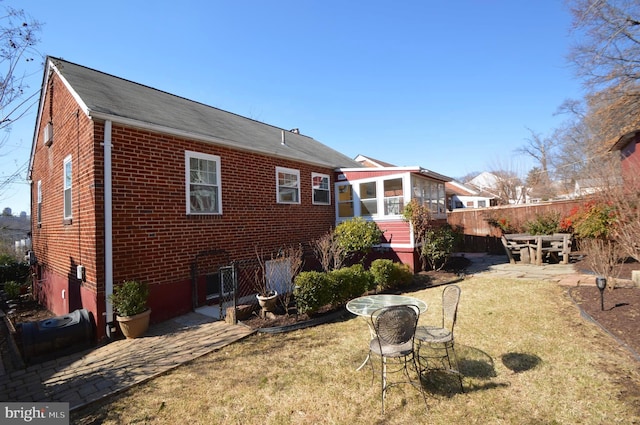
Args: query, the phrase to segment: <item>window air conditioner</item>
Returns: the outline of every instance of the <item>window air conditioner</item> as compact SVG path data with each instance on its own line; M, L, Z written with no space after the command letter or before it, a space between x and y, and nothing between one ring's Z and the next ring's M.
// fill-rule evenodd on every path
M52 122L48 122L44 130L44 142L46 146L50 146L52 144L53 140L53 126Z

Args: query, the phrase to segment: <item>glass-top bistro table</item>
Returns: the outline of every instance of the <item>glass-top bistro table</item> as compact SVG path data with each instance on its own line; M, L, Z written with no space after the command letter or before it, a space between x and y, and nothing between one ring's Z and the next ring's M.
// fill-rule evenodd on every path
M401 295L381 294L372 295L362 296L349 301L346 306L347 310L355 315L369 317L375 311L380 308L398 305L404 305L411 304L417 306L421 314L427 311L427 304L423 301L413 297Z
M347 310L353 314L364 318L368 318L377 310L381 308L399 305L415 305L419 310L421 314L427 311L427 304L423 301L413 297L401 295L381 294L362 296L349 301L346 306ZM364 361L356 370L360 370L370 359L369 353ZM371 325L367 320L372 338L376 335L371 328Z

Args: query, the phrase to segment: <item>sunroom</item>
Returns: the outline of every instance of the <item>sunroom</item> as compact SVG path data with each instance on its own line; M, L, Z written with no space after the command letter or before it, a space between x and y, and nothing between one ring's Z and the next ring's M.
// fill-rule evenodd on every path
M415 272L418 261L415 251L416 246L411 226L403 217L402 213L405 205L414 199L420 204L429 207L432 220L446 220L446 203L445 184L450 178L420 167L382 167L380 168L366 168L340 169L336 177L335 190L336 223L357 217L375 221L379 228L384 231L384 241L379 247L383 251L390 252L393 259L408 264Z

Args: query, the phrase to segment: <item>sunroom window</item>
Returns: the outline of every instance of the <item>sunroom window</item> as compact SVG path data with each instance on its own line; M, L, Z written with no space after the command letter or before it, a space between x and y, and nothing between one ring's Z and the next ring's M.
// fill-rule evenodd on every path
M360 195L361 215L364 216L372 216L377 215L377 204L376 187L376 183L374 180L373 182L361 183L359 186Z
M343 185L339 185L337 189L338 193L338 217L345 218L354 216L354 211L353 190L352 186L348 184Z
M384 215L400 215L404 207L404 200L403 191L402 178L397 178L384 181Z

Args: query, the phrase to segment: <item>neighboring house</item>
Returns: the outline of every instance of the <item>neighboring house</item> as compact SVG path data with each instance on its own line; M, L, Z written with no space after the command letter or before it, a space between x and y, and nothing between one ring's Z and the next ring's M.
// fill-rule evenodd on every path
M509 181L502 179L494 173L486 172L482 172L477 176L465 183L468 186L475 188L480 192L493 195L496 202L500 201L500 203L508 202L510 204L522 204L530 202L529 195L525 187L518 185L513 185L509 183Z
M472 186L480 190L491 190L495 188L498 184L499 180L495 174L486 171L479 174L475 177L467 182L467 184Z
M402 214L405 205L414 199L430 208L432 218L437 221L446 222L447 200L444 186L451 178L418 166L400 167L359 155L355 159L368 168L342 168L337 178L336 189L336 213L338 223L356 216L375 221L380 229L384 231L384 242L379 248L387 251L386 256L410 266L413 271L418 271L421 266L413 230L409 222L405 220Z
M455 180L445 183L445 187L448 198L449 209L472 208L483 208L497 205L497 197L485 191L476 190Z
M266 124L59 59L47 57L30 160L29 178L32 182L32 231L36 296L58 316L83 307L91 312L96 322L98 339L110 334L115 316L108 298L115 284L132 278L150 284L151 321L158 322L185 313L206 302L210 294L225 293L211 278L213 272L237 259L255 259L257 252L270 252L296 244L308 244L336 225L336 211L362 212L358 205L345 206L345 176L358 175L359 163L309 137ZM397 170L387 177L371 176L370 181L392 186L393 198L385 198L381 210L396 212L415 181L430 182L417 170ZM340 204L334 205L332 190L339 174ZM206 268L210 273L204 276L199 273Z
M621 158L622 175L626 182L632 182L634 186L638 184L638 175L640 175L640 148L638 145L640 142L640 130L635 130L627 133L609 143L610 151L619 151Z

